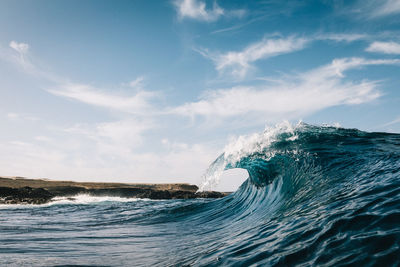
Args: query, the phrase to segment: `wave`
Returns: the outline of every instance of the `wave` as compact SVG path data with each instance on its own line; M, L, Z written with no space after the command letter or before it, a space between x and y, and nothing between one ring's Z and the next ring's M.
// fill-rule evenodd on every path
M265 179L269 180L265 175L273 175L274 169L273 171L272 161L277 160L279 151L275 145L279 142L285 141L289 142L298 139L297 131L307 126L303 123L299 123L294 126L288 122L284 122L274 127L268 128L261 134L257 133L249 136L241 136L226 146L223 153L212 163L206 172L203 183L200 186L200 191L209 190L218 183L222 173L226 170L236 168L242 168L247 170L253 182L263 182L261 181L256 181L259 177L255 174L264 175ZM296 149L290 152L295 156L298 152Z
M248 257L248 261L240 261L246 265L261 261L270 265L290 265L294 263L335 265L341 263L368 262L378 264L390 263L398 258L399 247L395 243L400 241L400 229L398 225L400 218L400 135L387 133L369 133L354 129L347 129L334 126L315 126L300 122L295 125L285 122L258 134L241 137L227 145L224 151L210 166L205 175L201 190L207 189L217 184L223 171L234 168L242 168L247 170L249 177L234 194L227 198L222 205L215 203L213 208L219 216L201 215L209 220L214 219L220 223L224 217L229 221L230 227L239 233L246 233L247 237L261 244L269 244L271 248L264 247L263 254L249 243L238 242L243 246L231 245L228 251L237 253L238 259ZM220 254L221 258L230 263L229 252ZM336 252L341 257L334 257ZM380 251L375 254L369 251Z
M341 172L364 171L370 171L368 163L385 159L388 154L395 160L398 156L398 150L397 143L400 135L384 133L369 133L354 129L347 129L336 126L315 126L300 122L295 125L285 122L273 127L267 128L263 133L240 137L225 147L224 151L210 166L207 170L200 188L201 191L209 189L218 184L221 175L224 171L235 168L245 169L249 175L249 182L256 186L266 186L278 178L286 177L285 180L314 173L325 172L330 173L330 176L344 176ZM399 166L396 161L394 167Z
M10 247L1 257L12 263L19 257L25 259L28 267L34 259L43 265L43 251L50 251L45 265L131 265L133 261L137 266L308 266L312 265L333 266L351 265L396 266L400 264L400 134L372 133L332 126L317 126L301 123L293 125L285 122L258 134L240 137L226 146L225 150L210 166L206 172L201 190L207 189L217 183L222 173L227 169L240 168L247 170L249 176L236 192L224 198L215 200L205 199L150 201L103 197L80 196L73 199L60 198L52 204L27 211L2 209L0 229L4 237L1 241ZM28 251L30 257L21 257L19 251ZM66 252L75 253L76 257L65 257ZM40 242L41 250L37 252L37 243ZM62 250L54 251L55 244Z

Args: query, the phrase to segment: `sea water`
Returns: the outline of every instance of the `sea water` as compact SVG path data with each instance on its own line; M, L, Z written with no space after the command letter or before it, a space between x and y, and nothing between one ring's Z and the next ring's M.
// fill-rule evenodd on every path
M73 199L59 198L51 203L43 205L0 205L0 266L60 266L64 265L103 266L308 266L400 266L400 135L385 133L368 133L353 129L313 126L302 123L297 125L282 125L268 129L259 134L239 138L227 146L224 153L210 166L205 175L202 189L212 188L223 171L232 168L242 168L248 171L249 177L236 192L222 199L164 200L129 199L110 197L77 196Z

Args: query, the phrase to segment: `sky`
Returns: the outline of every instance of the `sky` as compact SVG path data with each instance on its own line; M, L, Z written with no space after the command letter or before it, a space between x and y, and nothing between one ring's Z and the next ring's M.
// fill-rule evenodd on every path
M199 185L208 166L223 152L226 145L239 137L263 131L267 127L284 121L334 125L370 131L400 133L400 0L326 1L290 1L174 0L170 1L144 0L129 1L79 0L1 0L0 8L0 175L87 181L164 183L185 182ZM232 170L224 174L220 185L212 189L227 191L235 189L246 177L244 170Z

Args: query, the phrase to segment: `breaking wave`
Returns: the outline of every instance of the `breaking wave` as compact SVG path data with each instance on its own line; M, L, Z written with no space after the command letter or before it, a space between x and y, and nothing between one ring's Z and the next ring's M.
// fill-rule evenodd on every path
M3 239L0 245L1 257L5 263L17 262L21 265L79 264L114 265L161 266L274 266L311 265L334 266L348 265L397 266L400 262L400 134L370 133L357 130L328 126L315 126L302 123L295 125L284 123L260 133L240 138L226 146L225 151L208 167L201 189L205 190L215 185L225 170L239 168L247 170L249 177L236 192L224 198L216 200L203 199L152 201L101 201L102 205L80 205L87 196L78 202L71 200L58 200L64 205L55 205L30 209L29 223L23 220L29 212L1 209L0 229ZM40 253L34 249L40 243ZM93 203L100 200L93 199L87 202ZM67 251L69 258L63 257ZM42 255L52 255L44 259ZM22 250L29 254L20 254Z

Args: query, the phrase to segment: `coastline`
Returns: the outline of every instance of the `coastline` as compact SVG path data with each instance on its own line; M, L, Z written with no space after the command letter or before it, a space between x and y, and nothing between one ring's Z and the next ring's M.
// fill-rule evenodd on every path
M51 202L54 197L73 197L80 194L87 194L93 196L107 196L129 198L144 198L157 200L170 199L218 198L222 198L230 193L211 191L197 192L198 186L185 183L152 184L148 183L118 183L86 182L62 181L43 179L30 179L22 177L0 177L0 204L43 204Z

